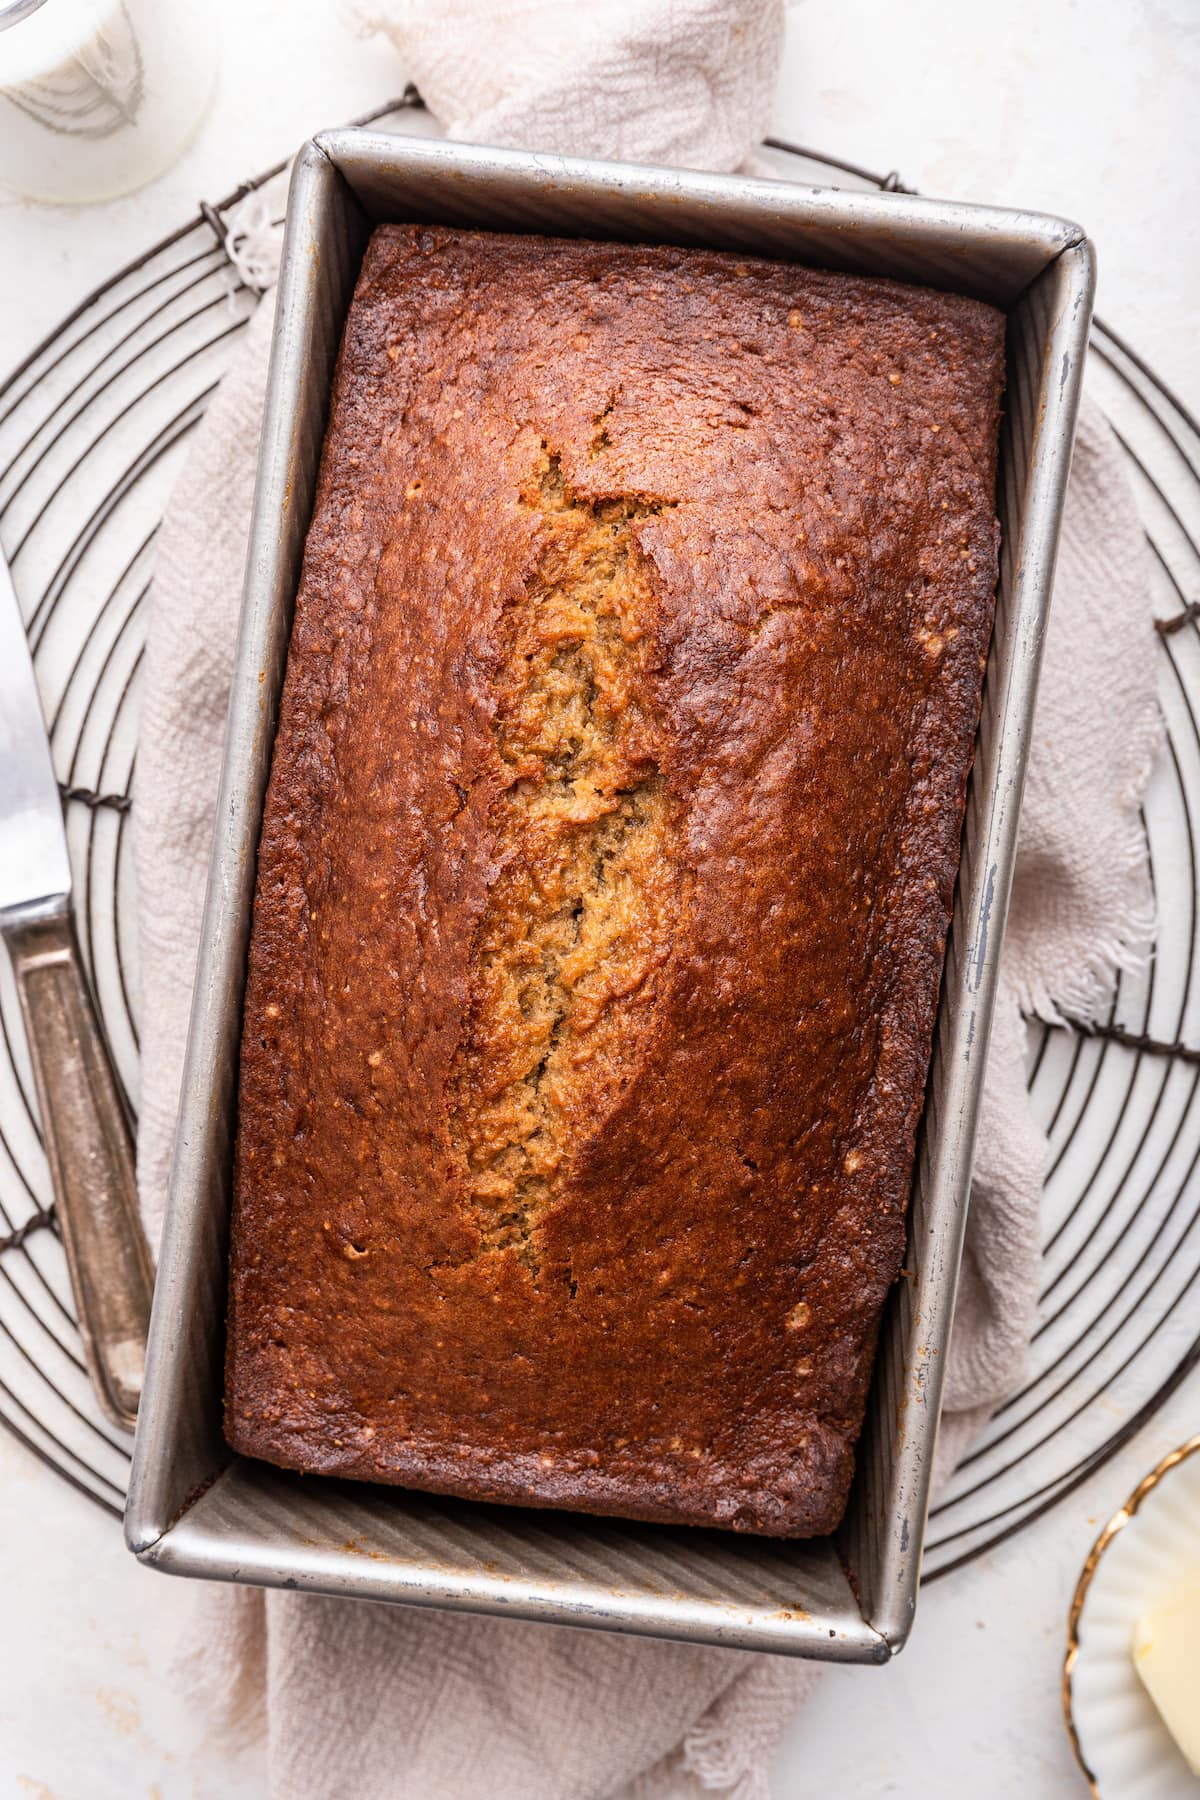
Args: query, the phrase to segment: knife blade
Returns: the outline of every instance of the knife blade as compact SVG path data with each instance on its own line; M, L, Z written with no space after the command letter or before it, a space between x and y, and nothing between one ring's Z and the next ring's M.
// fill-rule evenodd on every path
M130 1126L86 983L70 911L71 874L61 802L32 659L8 565L0 553L0 931L9 949L26 1032L60 1233L64 1245L87 1366L100 1406L108 1418L121 1429L133 1428L140 1393L153 1283L152 1266L138 1211Z
M69 899L71 876L59 794L30 651L8 565L0 553L0 916L14 910Z

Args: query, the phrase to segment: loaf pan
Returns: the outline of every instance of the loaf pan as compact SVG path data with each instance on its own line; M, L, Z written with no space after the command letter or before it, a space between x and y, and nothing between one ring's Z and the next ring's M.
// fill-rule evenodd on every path
M172 1573L563 1623L840 1661L883 1663L904 1644L913 1618L942 1381L968 1197L971 1155L1017 830L1018 810L1091 309L1094 258L1084 232L1068 222L1029 213L474 147L354 129L321 134L301 151L292 182L230 719L172 1177L126 1521L127 1543L144 1564ZM837 1538L795 1543L500 1507L292 1474L229 1453L221 1429L227 1243L239 1044L258 839L289 634L340 335L367 238L376 221L427 221L485 229L698 245L939 286L990 300L1008 313L1007 392L1000 461L1001 572L997 611L912 1199L906 1267L886 1312L849 1509Z

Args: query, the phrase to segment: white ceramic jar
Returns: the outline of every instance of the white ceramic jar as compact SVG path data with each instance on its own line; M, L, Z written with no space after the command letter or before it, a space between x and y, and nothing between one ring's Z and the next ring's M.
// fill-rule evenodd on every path
M0 185L30 199L70 202L106 200L144 185L176 160L191 140L211 101L217 69L217 41L212 7L195 0L7 0L0 0Z

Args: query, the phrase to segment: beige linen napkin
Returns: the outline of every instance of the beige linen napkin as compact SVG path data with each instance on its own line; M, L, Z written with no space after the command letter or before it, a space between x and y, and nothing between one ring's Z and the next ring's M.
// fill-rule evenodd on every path
M481 1793L498 1800L646 1800L720 1792L751 1800L767 1795L766 1769L777 1737L815 1674L797 1662L518 1623L249 1590L211 1590L201 1634L209 1685L223 1686L232 1710L266 1700L271 1795L281 1800L456 1800ZM1141 535L1107 427L1085 411L1072 479L988 1077L940 1460L949 1469L970 1434L1019 1377L1036 1299L1039 1197L1045 1144L1026 1103L1022 1011L1086 1010L1144 949L1153 919L1138 808L1160 731L1154 695L1154 654ZM553 0L443 0L441 6L378 0L356 9L364 26L387 31L436 114L460 138L723 167L743 165L767 128L782 24L775 0L594 0L585 17ZM218 775L269 340L271 300L264 301L200 428L161 532L146 657L135 805L144 1006L138 1179L154 1239L161 1221ZM244 248L260 276L273 250L260 228L270 209L249 203Z

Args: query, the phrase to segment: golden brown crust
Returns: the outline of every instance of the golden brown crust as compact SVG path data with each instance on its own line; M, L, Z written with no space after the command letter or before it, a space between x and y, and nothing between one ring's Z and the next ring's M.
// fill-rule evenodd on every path
M881 1306L898 1267L996 578L994 484L1004 320L985 305L940 293L695 251L383 226L373 236L346 329L295 623L260 851L242 1055L228 1350L227 1431L234 1448L293 1467L494 1499L792 1535L828 1532L844 1509Z

